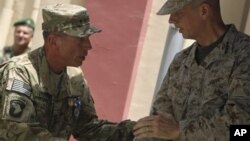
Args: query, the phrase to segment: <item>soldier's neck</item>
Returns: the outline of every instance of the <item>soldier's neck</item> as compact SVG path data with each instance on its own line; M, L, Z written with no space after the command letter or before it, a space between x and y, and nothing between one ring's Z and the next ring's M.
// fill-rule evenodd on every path
M48 65L49 69L53 72L57 74L59 74L63 72L66 68L65 64L64 66L62 62L64 61L62 60L60 60L59 57L58 57L55 55L49 53L45 53L46 58Z

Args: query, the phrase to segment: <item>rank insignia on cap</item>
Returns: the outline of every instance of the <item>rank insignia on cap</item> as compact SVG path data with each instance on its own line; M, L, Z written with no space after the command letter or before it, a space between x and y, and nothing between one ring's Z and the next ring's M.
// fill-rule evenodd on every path
M23 101L19 100L11 100L10 102L9 115L16 118L22 117L21 116L23 112L24 107L25 109L25 103Z

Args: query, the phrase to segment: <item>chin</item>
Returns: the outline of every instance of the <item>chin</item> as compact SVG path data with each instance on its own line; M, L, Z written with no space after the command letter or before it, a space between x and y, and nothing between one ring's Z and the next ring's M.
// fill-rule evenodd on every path
M27 44L25 43L18 43L18 46L25 46Z
M83 61L82 59L75 59L71 61L68 66L77 67L81 66Z
M182 33L183 38L187 39L191 39L189 35Z
M78 62L74 64L74 67L78 67L82 65L82 61L80 62Z

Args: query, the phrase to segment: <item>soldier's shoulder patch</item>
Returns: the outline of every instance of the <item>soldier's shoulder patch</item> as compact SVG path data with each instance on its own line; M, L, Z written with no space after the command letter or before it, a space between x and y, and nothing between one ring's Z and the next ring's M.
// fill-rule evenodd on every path
M25 96L21 96L20 94L12 93L8 95L5 95L4 99L3 112L3 117L1 118L16 121L24 121L25 113L24 113L27 106L28 101L29 102L27 97Z
M16 118L20 118L23 112L23 108L24 109L26 104L25 103L24 101L20 100L11 100L10 102L9 115Z
M31 96L31 89L30 85L20 80L16 79L9 79L8 81L7 79L7 84L6 88L7 90L17 92L21 94L24 94L29 97Z
M3 138L0 138L0 141L7 141Z

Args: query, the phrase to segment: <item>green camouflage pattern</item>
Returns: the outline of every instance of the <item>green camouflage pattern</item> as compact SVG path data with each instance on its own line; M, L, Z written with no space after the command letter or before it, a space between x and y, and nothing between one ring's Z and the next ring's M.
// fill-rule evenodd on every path
M6 46L6 48L5 46L1 52L0 50L0 64L6 61L15 56L17 55L14 54L13 47L11 46ZM26 53L30 51L30 47L28 47L26 51L23 53Z
M86 8L77 5L67 4L57 4L55 5L49 5L42 9L43 19L42 29L45 31L50 32L59 32L64 33L71 36L79 37L83 37L88 36L97 32L100 32L101 30L89 24L89 17Z
M173 13L181 9L186 5L192 2L196 1L197 2L201 2L205 0L167 0L165 3L157 13L159 15L165 15Z
M128 120L123 121L119 123L114 123L98 119L94 106L94 103L87 84L82 72L80 68L72 67L67 67L64 72L58 75L50 71L45 56L44 48L38 48L38 49L23 55L11 58L9 61L0 65L0 141L64 141L68 140L71 134L79 141L132 141L134 137L132 131L135 122Z
M195 51L198 45L196 42L188 48L177 54L170 67L159 92L156 96L153 103L152 113L159 111L171 113L174 116L175 120L179 122L181 136L175 141L229 141L229 126L235 124L250 124L250 53L250 37L236 30L235 26L230 25L229 29L226 34L222 42L213 50L208 55L200 65L197 65L195 58ZM157 139L151 139L155 141Z

